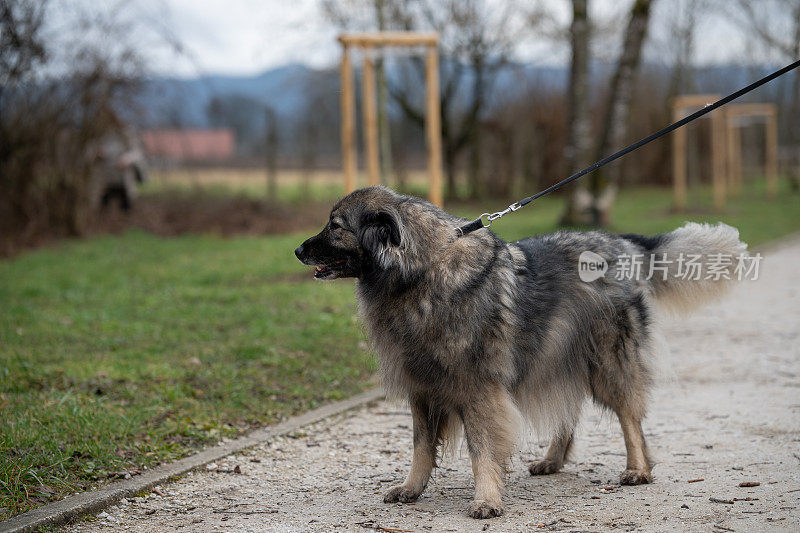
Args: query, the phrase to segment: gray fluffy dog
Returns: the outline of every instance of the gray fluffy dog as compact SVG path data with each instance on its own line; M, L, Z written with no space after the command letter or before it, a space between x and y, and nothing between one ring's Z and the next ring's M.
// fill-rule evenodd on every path
M590 232L563 232L507 243L485 229L458 238L456 228L466 222L420 199L400 195L379 186L353 192L335 205L323 230L296 249L296 256L305 264L316 265L315 278L356 277L359 311L378 356L383 384L390 395L408 401L413 418L413 461L406 482L386 492L384 502L414 502L424 490L435 465L439 446L449 443L463 430L475 477L475 498L468 510L472 517L485 518L502 515L501 493L504 470L515 447L522 423L550 433L552 441L545 457L529 465L531 475L557 473L569 453L582 405L587 397L617 414L627 449L627 467L621 475L622 484L650 483L653 477L641 424L653 381L654 315L657 304L684 311L718 296L732 283L733 264L723 267L728 275L686 280L679 276L679 254L697 255L704 270L714 254L739 255L746 249L734 228L690 223L672 232L651 237ZM669 266L650 279L618 276L624 257L643 256L645 268L654 257ZM586 250L607 267L606 273L593 281L581 281L578 260Z

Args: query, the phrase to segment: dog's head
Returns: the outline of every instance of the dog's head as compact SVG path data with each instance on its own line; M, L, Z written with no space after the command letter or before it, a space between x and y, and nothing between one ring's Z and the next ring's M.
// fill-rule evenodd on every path
M375 269L388 269L400 262L403 229L397 206L401 197L383 187L370 187L355 191L338 202L331 211L328 222L321 232L305 241L295 250L295 254L303 264L315 266L314 278L328 280L344 277L361 277Z

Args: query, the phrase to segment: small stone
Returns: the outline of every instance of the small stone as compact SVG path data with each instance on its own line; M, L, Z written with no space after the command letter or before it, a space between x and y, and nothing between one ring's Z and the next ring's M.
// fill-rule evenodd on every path
M206 470L209 471L214 471L218 469L218 465L215 463L211 463L206 466Z
M689 506L687 504L683 504L682 503L681 508L685 509L689 509Z

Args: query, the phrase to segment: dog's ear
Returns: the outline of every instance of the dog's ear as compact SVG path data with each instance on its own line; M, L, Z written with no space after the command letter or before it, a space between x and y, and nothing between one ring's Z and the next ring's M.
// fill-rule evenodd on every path
M385 250L388 245L399 246L401 242L401 237L399 223L395 216L385 211L378 212L370 212L364 215L362 219L360 235L360 242L363 249L371 253L379 253Z

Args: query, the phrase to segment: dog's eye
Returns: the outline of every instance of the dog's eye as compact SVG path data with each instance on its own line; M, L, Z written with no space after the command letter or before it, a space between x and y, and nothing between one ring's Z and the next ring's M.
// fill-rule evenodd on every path
M334 221L331 221L329 225L331 231L338 229L341 227L339 224Z

